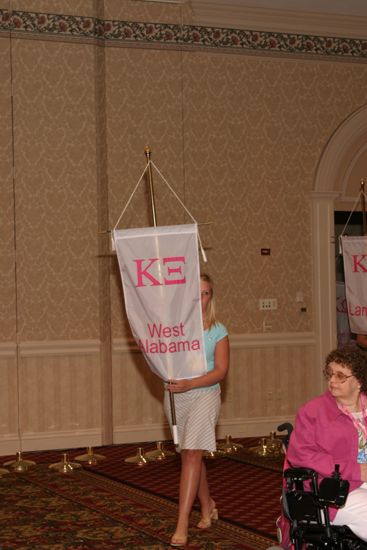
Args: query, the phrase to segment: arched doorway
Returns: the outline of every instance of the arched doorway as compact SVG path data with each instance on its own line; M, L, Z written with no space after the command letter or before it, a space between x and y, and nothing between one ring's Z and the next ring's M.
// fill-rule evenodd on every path
M317 168L312 196L312 241L314 270L313 271L313 288L315 319L314 320L317 343L316 359L321 366L326 355L336 344L336 294L334 226L334 210L352 210L360 191L360 182L363 177L367 179L367 104L353 113L340 124L326 145ZM322 383L320 374L320 388Z

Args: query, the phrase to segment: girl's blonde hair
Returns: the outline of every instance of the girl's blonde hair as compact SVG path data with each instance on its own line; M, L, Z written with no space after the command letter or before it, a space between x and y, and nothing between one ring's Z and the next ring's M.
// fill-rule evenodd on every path
M215 308L214 289L213 281L209 275L205 273L200 274L200 279L210 285L211 295L211 299L208 304L205 314L205 318L204 319L208 328L209 329L218 322L216 316Z

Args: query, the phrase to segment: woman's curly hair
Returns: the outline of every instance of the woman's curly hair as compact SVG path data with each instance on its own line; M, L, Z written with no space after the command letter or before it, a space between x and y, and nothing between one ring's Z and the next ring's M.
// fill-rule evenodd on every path
M349 347L350 348L345 348L335 349L328 354L325 360L325 365L323 371L324 376L326 377L331 363L335 363L349 369L361 385L361 392L362 392L367 394L367 358L362 352L357 349Z

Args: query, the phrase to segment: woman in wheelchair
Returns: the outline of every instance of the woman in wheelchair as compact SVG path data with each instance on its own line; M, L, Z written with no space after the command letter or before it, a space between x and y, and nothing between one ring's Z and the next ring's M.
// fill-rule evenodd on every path
M333 351L327 356L323 372L328 386L326 392L303 405L298 411L294 429L291 435L286 457L286 467L299 468L311 468L317 472L319 480L331 476L337 463L340 467L341 478L349 481L349 493L345 505L339 509L331 508L329 512L332 525L347 525L360 540L367 541L367 413L366 409L367 393L367 362L365 356L355 349L340 349Z

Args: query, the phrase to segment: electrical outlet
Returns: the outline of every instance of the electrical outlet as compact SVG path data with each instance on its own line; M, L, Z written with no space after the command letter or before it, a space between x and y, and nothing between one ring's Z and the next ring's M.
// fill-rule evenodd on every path
M277 310L277 300L276 298L272 298L270 299L260 299L259 302L259 309L262 311L270 311Z
M263 324L263 332L268 332L272 331L272 324L268 322L264 321Z

